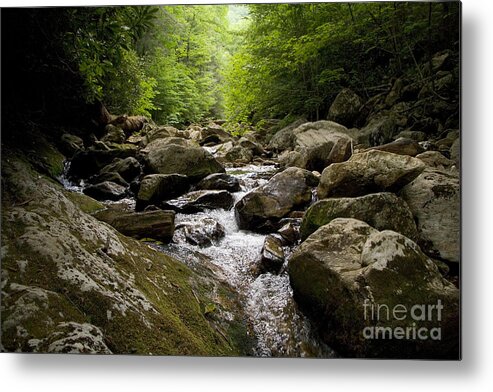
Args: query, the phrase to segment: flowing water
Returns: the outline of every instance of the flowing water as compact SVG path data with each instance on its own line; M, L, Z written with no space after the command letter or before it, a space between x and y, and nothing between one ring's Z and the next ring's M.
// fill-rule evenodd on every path
M297 308L286 270L287 260L279 275L268 273L259 275L254 272L260 257L265 235L239 229L234 216L234 209L228 210L213 210L192 214L176 214L175 225L192 224L202 217L211 217L224 227L225 237L207 247L201 247L189 244L177 231L171 244L158 246L160 250L188 264L200 263L204 256L217 267L223 277L239 294L255 340L254 355L259 356L320 357L334 357L333 351L318 340L308 320ZM274 166L249 165L245 167L228 169L228 173L238 178L241 183L241 191L233 194L236 202L247 193L266 182L277 171ZM79 192L82 187L71 184L64 178L62 182L66 187Z

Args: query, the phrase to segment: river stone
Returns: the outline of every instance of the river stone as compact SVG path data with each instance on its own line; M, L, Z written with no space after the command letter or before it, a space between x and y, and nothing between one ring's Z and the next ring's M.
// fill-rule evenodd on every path
M274 151L279 152L289 149L293 148L294 138L293 130L297 128L301 125L308 122L304 119L298 119L284 128L275 133L269 142L267 148Z
M416 131L406 130L401 132L396 136L396 140L400 138L404 138L413 140L417 142L422 142L427 140L428 139L428 135L424 132L420 131Z
M243 311L238 293L211 272L213 265L206 260L191 267L139 241L123 235L107 224L82 211L79 207L79 199L39 172L22 157L14 157L10 151L2 149L2 246L1 255L2 307L1 311L2 351L15 352L80 351L84 352L107 353L109 348L114 354L224 356L253 355ZM204 318L205 304L215 304L214 313ZM30 203L18 203L19 199Z
M232 147L222 154L221 154L227 162L231 162L245 164L251 162L253 158L253 153L250 149L246 148L237 145Z
M286 244L291 245L296 244L300 238L300 231L299 224L297 225L291 222L286 222L278 231L278 232L281 236L285 242Z
M128 157L124 159L117 158L110 164L104 167L101 171L101 173L109 173L114 172L120 174L125 181L130 182L137 177L141 175L142 171L141 165L134 157Z
M96 184L108 181L122 186L125 187L129 187L129 183L123 179L121 175L119 173L113 172L103 172L99 174L90 178L88 181L91 184Z
M434 262L429 259L412 240L391 230L379 231L358 220L347 218L337 218L317 230L302 243L289 260L288 270L295 298L301 308L316 324L324 341L343 356L366 358L370 357L385 358L436 358L459 359L459 291L454 285L443 278ZM372 328L390 328L390 333L400 334L399 329L412 326L414 321L415 328L441 328L442 340L398 339L370 339ZM413 306L437 306L439 302L443 307L439 321L437 308L429 321L413 320L410 311ZM384 305L393 310L396 305L403 305L407 311L402 321L392 315L382 314L378 320L372 318L370 308Z
M413 157L425 151L418 142L414 140L405 138L399 138L389 143L371 148L373 150L383 151L401 155L407 155Z
M260 273L268 273L278 274L284 264L285 256L281 240L273 235L269 235L265 238L263 247L261 252L260 267Z
M424 162L428 167L443 170L449 169L454 163L454 162L446 157L441 153L437 151L426 151L416 156L416 158Z
M376 146L391 142L393 140L399 129L407 124L407 118L392 111L381 111L369 119L368 124L358 131L357 143L369 146Z
M118 200L124 198L126 194L126 188L123 186L109 181L105 181L100 183L88 186L83 190L84 194L85 194L97 200Z
M268 224L269 221L276 221L286 216L295 208L304 206L310 202L312 197L312 187L318 183L318 179L310 172L306 170L297 168L288 168L272 177L267 183L257 188L243 197L235 206L235 215L240 228L258 231L270 230L272 225Z
M225 236L225 229L221 224L211 217L195 217L194 222L186 222L177 226L175 234L175 241L183 236L186 242L196 246L205 247L213 245Z
M158 148L149 148L152 144L145 149L149 149L145 157L145 161L148 169L151 173L166 174L184 174L192 180L199 180L213 173L224 173L225 169L220 165L212 155L201 147L196 147L184 146L176 144L170 145L165 145Z
M184 213L193 213L213 209L219 209L230 210L233 206L234 201L232 195L228 192L224 190L201 190L190 192L176 199L170 200L163 203L163 207Z
M239 179L235 177L228 174L222 173L216 173L208 176L201 180L195 187L195 189L200 190L225 190L231 192L237 192L241 190Z
M121 158L122 159L136 155L136 151L135 146L129 147L125 146L121 148L114 148L106 150L89 149L77 152L74 156L70 163L69 176L72 178L79 178L86 179L98 173L102 168L111 163L117 158Z
M175 227L174 223L175 215L174 211L165 211L161 210L142 212L128 212L120 210L116 208L110 208L105 210L97 212L93 215L98 219L109 224L121 233L128 236L139 239L144 238L151 238L165 242L169 242L172 239Z
M348 127L352 127L359 116L361 107L363 103L360 97L350 89L344 88L339 92L329 109L328 120L330 120Z
M79 137L71 134L66 133L61 136L60 141L60 146L61 150L67 157L71 157L77 152L84 149L84 144L83 140Z
M184 175L176 174L151 174L144 177L140 183L140 187L137 193L136 202L136 208L138 211L143 209L150 205L154 204L159 205L162 201L171 199L186 193L190 187L189 179Z
M102 142L106 144L111 143L113 143L120 144L124 142L126 138L124 131L119 127L111 124L107 124L105 128L105 134L101 139Z
M374 150L370 150L362 153L355 154L346 162L332 164L323 171L318 190L318 197L321 199L329 197L351 197L360 196L371 193L386 191L396 191L416 178L425 169L425 164L418 159L412 157Z
M401 190L401 196L407 203L415 218L423 249L430 256L451 262L458 263L460 259L460 185L458 177L441 172L428 169Z
M336 218L352 218L360 220L379 230L392 230L400 233L416 241L419 238L413 216L407 204L393 193L378 193L352 198L332 198L321 200L309 207L303 218L300 230L303 241L320 227L325 225Z
M173 127L169 126L160 126L162 127L157 127L151 130L147 133L145 137L145 141L146 145L147 145L154 141L159 139L163 139L172 137L176 137L179 133L179 130Z

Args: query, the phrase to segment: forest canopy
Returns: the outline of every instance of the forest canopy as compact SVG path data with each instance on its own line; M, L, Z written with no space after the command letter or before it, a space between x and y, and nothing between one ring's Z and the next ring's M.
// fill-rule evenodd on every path
M211 118L225 118L232 121L254 124L266 118L289 119L301 116L313 120L325 118L331 103L341 88L348 87L364 98L372 96L393 79L412 72L418 78L424 78L416 64L429 60L434 52L459 44L457 26L459 18L459 3L430 3L390 2L383 3L250 4L246 6L232 5L196 6L144 6L26 9L3 10L2 37L6 63L3 68L4 94L23 98L7 103L16 107L27 104L31 113L69 110L81 100L90 104L101 102L112 112L151 116L155 122L180 126Z

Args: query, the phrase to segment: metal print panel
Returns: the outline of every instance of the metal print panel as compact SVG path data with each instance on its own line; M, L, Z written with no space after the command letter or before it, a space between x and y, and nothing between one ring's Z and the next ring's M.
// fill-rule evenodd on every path
M218 356L432 359L460 360L460 2L389 2L82 7L2 9L1 348L3 352Z

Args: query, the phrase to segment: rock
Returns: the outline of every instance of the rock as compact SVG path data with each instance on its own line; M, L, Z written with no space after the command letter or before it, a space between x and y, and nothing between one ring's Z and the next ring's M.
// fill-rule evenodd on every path
M168 138L175 137L179 134L179 130L173 127L169 126L166 126L162 127L158 127L153 129L146 134L145 139L146 145L147 145L156 140Z
M286 166L291 165L309 170L316 170L320 171L332 163L337 162L341 162L347 159L351 156L353 141L351 137L347 135L348 131L344 126L330 121L320 121L312 123L306 123L292 130L292 142L291 147L293 151L284 156L283 162Z
M354 126L360 112L363 103L360 97L350 89L345 88L339 92L329 109L328 120L330 120L348 127Z
M410 139L415 141L418 142L422 142L428 139L428 137L426 133L420 131L416 131L406 130L401 132L396 136L396 140L400 138Z
M174 211L165 211L161 210L141 212L128 212L120 210L116 208L111 208L97 212L94 215L97 219L107 223L123 234L137 239L148 238L153 238L164 242L168 242L172 239L175 227L174 223L175 215Z
M304 240L320 227L330 223L333 219L340 218L351 218L363 221L378 230L392 230L414 240L418 240L418 235L413 216L409 208L405 202L392 193L376 193L359 197L351 198L333 198L321 200L309 207L303 218L300 230L301 234L301 239Z
M135 146L131 146L135 148L115 148L107 150L97 150L91 149L77 152L71 161L69 173L68 173L71 178L78 178L86 179L98 173L102 168L111 163L117 158L121 158L122 159L136 155L136 151Z
M241 190L240 184L239 180L235 177L224 173L216 173L208 176L201 180L195 187L196 190L225 190L231 192L237 192Z
M301 125L307 122L305 119L299 119L282 129L276 133L274 135L271 139L268 145L268 149L278 152L293 148L294 141L294 137L293 130L297 128Z
M79 197L71 198L76 194L65 190L55 182L38 172L22 157L15 156L7 149L2 149L2 252L1 256L2 306L1 312L2 352L71 352L157 355L237 356L252 355L252 345L249 340L245 318L237 292L215 275L212 264L205 259L191 267L141 242L121 234L109 225L99 221L79 208ZM204 318L205 304L215 304L214 314ZM31 202L20 205L19 200Z
M397 103L401 98L404 86L404 83L402 79L398 78L394 83L391 89L391 90L385 99L385 104L389 107L391 107Z
M271 235L269 235L265 238L263 247L261 252L260 267L259 266L260 273L268 273L278 274L283 266L285 258L284 251L282 247L282 242L277 238Z
M453 143L450 148L450 159L454 162L458 169L460 166L460 157L461 149L460 142L460 138L457 138Z
M304 241L289 260L288 269L295 299L304 313L308 315L317 326L324 341L343 356L389 358L428 358L459 359L459 290L451 283L443 279L435 263L428 258L413 241L398 233L389 230L378 231L360 220L339 218L321 227ZM425 327L426 339L413 338L407 331L414 328L414 333Z
M129 186L129 183L123 179L119 173L111 172L106 172L99 174L90 178L89 178L88 182L91 184L97 184L108 181L122 186L126 188L130 187Z
M355 154L346 162L332 164L324 170L317 190L319 199L330 197L351 197L360 196L371 193L386 191L396 191L416 178L425 168L425 164L418 159L412 157L374 150L371 150L366 152Z
M144 177L140 184L136 199L136 208L138 211L143 209L152 204L160 205L163 201L168 200L181 195L185 193L189 190L190 186L189 180L186 176L178 174L152 174Z
M141 165L134 157L128 157L123 159L117 158L110 164L101 169L101 173L118 173L125 181L130 182L141 175L142 171Z
M293 245L297 243L300 238L300 234L299 225L298 226L292 223L293 222L289 222L285 224L278 230L278 232L281 236L287 245Z
M265 184L257 188L243 197L235 206L235 215L240 228L258 231L270 230L269 221L276 221L283 217L287 216L291 211L297 207L302 207L311 201L312 195L312 186L316 186L318 179L310 172L306 170L297 168L289 168L275 175Z
M163 207L166 208L185 213L193 213L211 209L221 209L230 210L233 206L234 201L232 195L228 192L224 190L200 190L196 191L190 192L176 199L167 201L163 203Z
M224 159L229 162L241 163L245 164L251 162L253 158L253 154L251 150L250 149L239 146L234 146L224 153Z
M73 156L77 152L84 149L84 144L83 140L79 137L74 135L65 133L61 136L60 143L60 147L61 151L69 158Z
M407 118L391 111L382 111L370 118L367 125L360 130L357 137L357 141L359 144L363 144L367 146L376 146L391 142L396 134L398 133L399 128L405 126L407 122Z
M446 170L450 168L454 163L453 161L445 157L444 155L437 151L426 151L416 156L416 158L424 162L428 167L442 170Z
M456 263L460 261L460 188L459 177L428 169L401 190L401 196L407 203L415 218L420 238L420 243L423 250L432 257Z
M370 148L373 150L375 150L388 152L401 155L407 155L413 157L420 153L424 152L424 150L417 141L411 139L401 138L396 139L396 140L386 144Z
M126 135L130 135L134 132L140 131L144 126L144 125L149 123L149 119L143 116L133 116L121 115L116 118L109 123L115 125L120 128L124 131Z
M248 138L243 136L238 141L238 145L243 148L245 148L251 151L254 156L256 155L259 156L265 153L264 149L257 143L253 141Z
M121 199L125 197L127 191L125 187L109 181L104 181L104 182L88 186L83 190L84 194L85 194L97 200L117 200Z
M182 235L188 243L201 247L205 247L213 245L225 236L225 229L221 224L212 218L208 217L196 217L193 222L187 222L178 226L176 230L175 238Z
M177 145L166 145L159 148L150 148L144 158L149 172L161 174L183 174L190 178L192 181L199 180L213 173L224 173L225 169L216 160L209 152L200 147L189 147Z
M106 144L110 143L114 143L119 144L124 143L126 136L124 132L120 127L110 124L108 124L105 128L105 134L101 139L102 142Z

